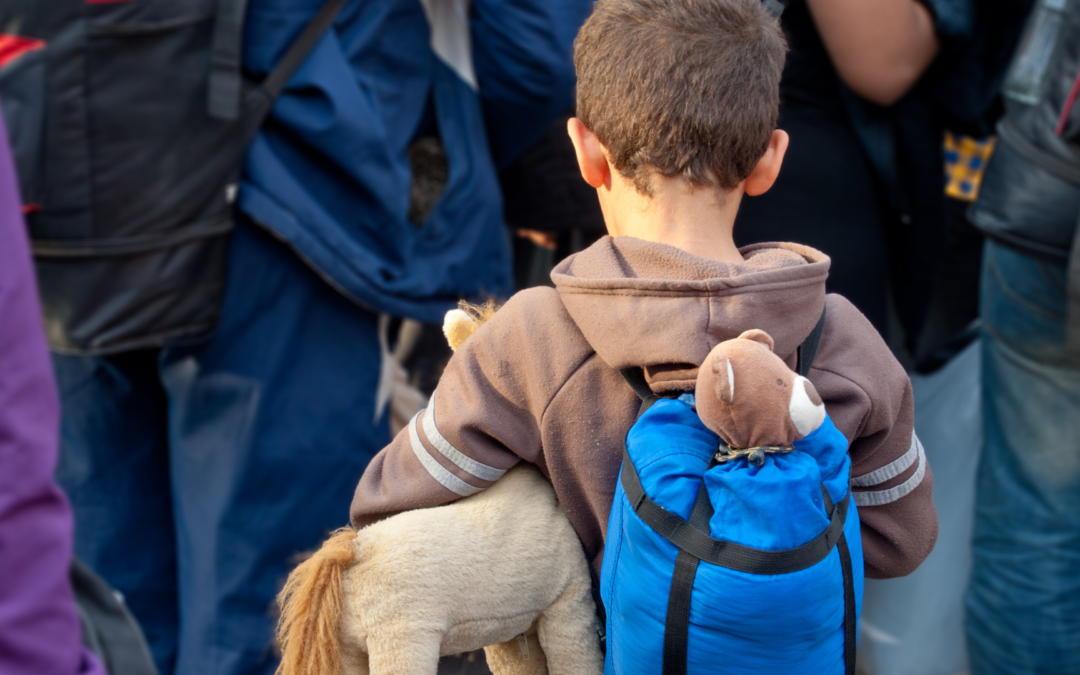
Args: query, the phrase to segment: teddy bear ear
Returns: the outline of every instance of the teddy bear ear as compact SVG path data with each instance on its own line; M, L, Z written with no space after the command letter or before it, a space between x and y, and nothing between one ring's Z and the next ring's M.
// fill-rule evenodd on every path
M730 359L720 351L713 355L711 365L712 370L715 377L714 382L715 394L720 401L728 404L732 403L734 395L734 375Z
M745 339L755 341L765 345L770 351L774 351L774 340L769 334L762 330L758 329L752 329L744 332L738 337L741 339Z

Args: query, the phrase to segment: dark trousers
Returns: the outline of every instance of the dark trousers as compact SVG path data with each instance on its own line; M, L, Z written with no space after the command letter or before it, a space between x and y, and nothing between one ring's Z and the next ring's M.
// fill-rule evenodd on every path
M356 483L371 457L389 441L386 416L375 422L375 401L381 361L376 316L337 293L285 246L255 225L240 223L231 245L229 278L221 322L214 339L202 346L133 352L109 357L53 357L63 405L61 458L57 478L71 498L76 518L76 553L122 592L145 631L162 675L231 675L272 673L276 665L272 643L274 597L299 553L316 547L327 532L348 522L348 509Z

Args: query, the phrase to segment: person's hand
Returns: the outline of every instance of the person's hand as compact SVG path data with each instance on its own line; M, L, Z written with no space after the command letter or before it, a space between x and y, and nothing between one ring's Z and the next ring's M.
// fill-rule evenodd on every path
M517 230L517 235L528 240L538 247L550 250L556 250L557 238L556 233L522 228Z

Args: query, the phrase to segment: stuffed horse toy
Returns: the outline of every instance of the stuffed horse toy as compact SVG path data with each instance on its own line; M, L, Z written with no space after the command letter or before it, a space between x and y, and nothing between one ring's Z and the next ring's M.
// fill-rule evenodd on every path
M277 635L283 656L277 675L436 675L439 657L485 648L488 666L495 675L599 675L603 671L589 569L580 543L549 483L532 465L516 466L485 491L444 506L405 512L358 530L340 529L311 557L292 571L279 597L281 612ZM448 313L445 331L454 349L495 310L467 307Z

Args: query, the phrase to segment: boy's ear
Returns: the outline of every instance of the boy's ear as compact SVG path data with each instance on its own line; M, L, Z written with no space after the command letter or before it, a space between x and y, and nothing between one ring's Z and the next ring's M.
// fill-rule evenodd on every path
M593 132L578 118L573 117L568 120L567 130L574 147L582 176L589 185L595 188L599 188L606 185L610 177L610 169L607 158L602 145Z
M785 153L789 143L789 136L785 131L778 129L773 131L768 148L748 177L744 180L744 192L750 196L756 196L764 193L772 187L779 173Z

